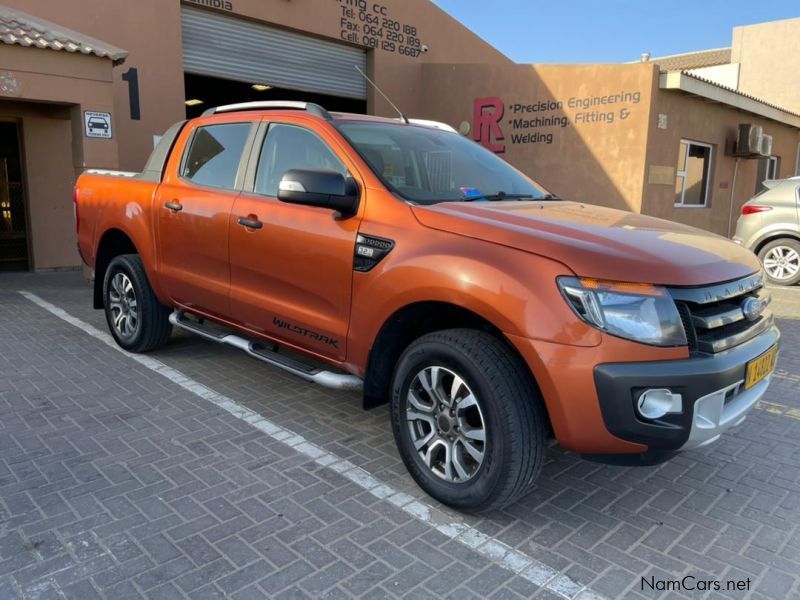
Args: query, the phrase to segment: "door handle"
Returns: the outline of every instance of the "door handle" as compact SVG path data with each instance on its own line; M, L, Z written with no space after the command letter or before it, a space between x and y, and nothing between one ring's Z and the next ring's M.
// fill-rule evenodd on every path
M174 212L178 212L182 210L183 206L176 200L172 201L165 202L164 206L168 209Z
M255 215L250 215L247 217L238 217L237 223L247 228L254 229L260 229L264 226L262 222L256 218L248 218L251 217L255 217Z

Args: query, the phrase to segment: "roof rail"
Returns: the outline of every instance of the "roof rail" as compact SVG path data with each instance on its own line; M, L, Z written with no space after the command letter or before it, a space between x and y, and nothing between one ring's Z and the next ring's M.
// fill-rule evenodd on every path
M458 131L454 128L448 124L441 122L429 120L412 118L407 121L408 124L422 126L436 129L453 133L458 133ZM398 120L403 120L401 119L395 119Z
M314 103L299 101L252 101L219 106L210 108L201 114L205 116L222 113L252 110L279 110L283 109L298 110L303 110L326 120L331 120L331 116L326 109L319 105Z

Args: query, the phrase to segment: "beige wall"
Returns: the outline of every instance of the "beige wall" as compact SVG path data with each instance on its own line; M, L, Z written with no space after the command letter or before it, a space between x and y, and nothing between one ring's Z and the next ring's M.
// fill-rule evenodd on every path
M119 167L126 170L141 170L153 146L153 135L160 135L173 123L185 117L179 0L72 0L68 3L49 0L2 0L5 4L76 30L127 50L129 55L124 64L114 68L114 124L122 141ZM389 17L417 28L420 41L429 47L429 52L413 58L377 49L371 51L370 67L374 79L405 112L416 113L427 100L427 94L420 86L421 64L431 62L511 62L498 51L475 35L428 0L382 0L379 4L385 7ZM343 2L323 0L231 0L232 14L338 41L342 35L341 19ZM128 85L120 78L131 66L138 69L142 119L135 121L130 119ZM380 96L369 90L368 109L377 114L393 114L392 110ZM201 6L196 2L186 2L190 6Z
M731 63L740 63L739 78L739 90L800 114L800 33L800 18L795 18L733 28L733 34Z
M429 48L428 52L414 58L378 49L371 50L370 75L404 112L416 114L424 107L430 97L430 91L421 86L420 79L421 74L420 65L431 63L471 63L512 64L509 59L428 0L382 0L378 3L386 7L388 16L392 19L416 28L420 41ZM341 24L342 10L348 2L298 0L288 3L284 0L235 0L233 13L340 41L342 30ZM394 111L374 90L368 89L368 108L371 113L383 115L394 115ZM369 7L375 2L368 2Z
M173 123L185 117L178 2L165 0L71 0L67 2L54 2L50 0L3 0L4 4L40 17L122 48L130 52L126 62L113 70L113 123L118 138L124 140L120 147L119 168L130 170L140 170L153 146L152 135L161 133ZM130 119L128 88L121 75L131 67L138 67L142 120L135 121Z
M726 233L733 160L724 156L724 147L740 121L758 122L775 138L775 153L782 158L782 175L792 174L797 153L798 131L727 108L658 89L657 67L652 64L600 65L517 65L427 0L384 0L378 5L391 18L412 27L429 51L413 58L378 48L368 51L370 74L408 115L467 125L472 136L492 145L497 132L503 137L504 158L562 197L653 214ZM153 138L185 115L179 0L74 0L57 4L49 0L3 0L7 4L126 49L130 53L124 65L113 67L107 59L32 48L0 45L0 70L9 70L21 83L19 98L56 103L70 109L23 117L27 173L31 181L32 225L36 239L35 263L38 268L77 263L68 190L76 173L89 166L140 170L152 148ZM789 108L800 99L797 77L784 83L800 70L800 18L784 22L735 29L733 62L741 62L740 83L753 94L781 82L787 98L768 98ZM346 30L342 23L343 11L356 0L228 0L229 13L340 42ZM674 209L674 173L680 137L710 142L716 147L710 209ZM114 140L88 140L82 135L81 110L103 110L113 112ZM736 187L735 211L755 190L756 164L742 160ZM494 98L504 110L504 117L484 136L480 135L489 120L475 117L476 100ZM127 85L121 77L129 68L138 68L141 120L131 120ZM392 108L370 88L368 94L368 112L392 116ZM569 102L605 97L608 103L582 107ZM770 38L779 39L788 52L770 54ZM8 117L20 118L19 106L2 102ZM531 105L543 102L549 107L533 111L516 110L514 105ZM666 131L656 126L659 113L669 115ZM38 174L43 165L52 165L49 179ZM186 0L186 5L201 6L204 0ZM72 170L63 178L66 155ZM538 118L547 122L523 124Z
M723 86L733 89L738 89L739 85L739 71L740 65L737 63L732 63L691 69L686 72L717 83Z
M651 96L657 68L651 64L625 65L426 65L423 69L423 86L427 93L427 103L420 111L420 116L445 121L458 128L463 121L469 123L473 139L480 139L480 123L474 121L474 102L482 98L498 98L504 106L504 115L499 124L504 138L503 158L563 198L636 211L640 208ZM576 101L609 96L626 93L626 99L581 108ZM545 110L530 112L515 109L515 104L531 105L545 102ZM526 128L520 120L534 121ZM638 93L638 103L632 98Z
M72 203L72 186L75 179L72 148L72 130L70 108L63 106L16 102L0 99L0 117L5 119L13 117L20 127L28 228L29 264L38 269L72 267L81 263L77 252Z
M77 175L86 168L116 168L118 163L118 132L113 130L114 138L110 140L85 138L83 134L83 111L111 111L113 107L111 61L102 58L49 50L0 44L0 67L6 82L5 91L0 93L0 118L17 122L21 132L30 253L29 262L36 269L77 266L81 263L76 248L71 189Z
M798 149L798 130L792 127L720 104L706 102L702 99L671 90L656 90L647 153L647 177L648 181L659 172L671 171L661 182L645 183L642 212L667 219L699 227L728 236L729 213L731 208L731 192L736 159L728 155L741 123L753 123L762 126L764 133L773 136L773 155L781 157L780 177L792 176ZM681 138L713 145L712 172L708 208L675 207L675 171L677 166ZM755 195L758 161L742 159L737 172L733 200L733 228L743 203ZM666 130L656 126L659 114L666 116Z

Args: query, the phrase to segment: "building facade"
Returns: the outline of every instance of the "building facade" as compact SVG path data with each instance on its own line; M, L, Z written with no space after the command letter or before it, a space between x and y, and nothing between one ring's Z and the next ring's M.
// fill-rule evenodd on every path
M0 7L0 212L0 266L42 269L78 266L70 190L77 175L88 167L140 171L159 135L175 122L219 104L260 99L308 99L334 110L392 115L394 110L357 71L362 70L408 115L447 122L494 151L563 198L617 207L689 223L726 236L741 204L752 196L763 178L793 174L798 161L800 118L783 95L770 96L779 78L754 80L751 94L736 87L752 76L738 66L736 86L694 71L691 62L672 69L657 60L619 65L518 65L427 0L137 0L74 0L57 4L49 0L6 0ZM773 139L770 157L736 156L735 144L740 124L757 125ZM745 65L750 46L734 44L715 66ZM779 22L780 33L800 40L793 23Z

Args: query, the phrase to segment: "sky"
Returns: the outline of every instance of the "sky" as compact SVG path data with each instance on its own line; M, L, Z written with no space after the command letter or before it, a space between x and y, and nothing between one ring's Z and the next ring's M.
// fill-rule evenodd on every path
M517 63L617 63L638 60L642 52L650 52L653 57L713 48L731 46L731 29L735 26L800 16L800 0L671 0L655 2L647 0L433 0L436 4Z

